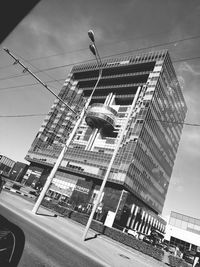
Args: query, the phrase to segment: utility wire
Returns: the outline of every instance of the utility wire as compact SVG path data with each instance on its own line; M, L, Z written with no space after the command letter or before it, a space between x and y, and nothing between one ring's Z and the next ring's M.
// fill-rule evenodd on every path
M31 117L42 116L49 115L45 113L43 114L44 113L40 113L38 114L28 114L14 115L0 115L0 118L16 118L27 117Z
M34 68L36 69L36 71L43 73L48 77L51 78L55 79L54 80L54 81L59 83L59 85L62 85L59 81L50 75L46 73L45 72L45 71L38 68L28 61L22 57L17 55L17 57L19 57L24 61Z
M183 122L175 121L167 121L155 119L152 119L152 120L161 122L169 124L178 124L190 126L200 127L200 124L194 123Z
M94 61L92 58L91 60L76 62L77 63L72 63L63 65L50 68L41 70L40 72L44 71L51 70L59 68L68 67L84 63L86 63ZM195 56L197 57L189 57L181 59L176 59L172 60L172 63L177 63L185 61L189 61L196 60L200 59L200 56ZM23 74L19 75L17 75L8 77L0 78L0 81L5 80L12 79L16 77L19 78L17 77L22 77L25 75ZM53 79L55 80L46 81L48 82L52 82L64 80L67 78L65 77L57 80ZM0 88L0 90L5 88L6 89L10 87L2 87L4 88ZM37 72L39 71L35 72L33 73L39 73ZM26 86L26 83L25 85L21 85L23 86ZM37 84L39 83L34 83ZM28 85L29 87L29 84L27 84ZM14 88L16 87L11 87ZM32 85L34 85L33 83Z
M20 88L26 87L39 85L40 84L39 82L36 82L32 83L26 84L14 86L4 87L0 88L0 91L9 90ZM46 81L46 83L52 83L56 81L54 80L48 80L50 81ZM62 78L64 79L58 79L58 81L63 81L67 78ZM62 83L61 85L63 85Z
M75 111L66 103L64 102L62 98L61 98L53 92L51 88L49 88L47 84L46 84L41 80L21 62L20 61L20 60L15 57L15 55L10 52L9 49L5 48L3 48L5 52L9 54L15 61L14 64L19 64L22 68L23 66L23 73L24 71L29 73L30 74L41 84L52 94L62 103L72 112L76 115L77 115Z
M0 118L14 118L29 117L42 116L49 115L45 113L40 113L38 114L29 114L13 115L0 115ZM169 124L178 124L185 125L189 126L200 127L200 124L194 123L183 122L175 121L167 121L155 119L152 119L152 120L161 122Z
M192 40L200 38L200 35L196 35L198 36L194 36L180 39L168 42L158 44L146 47L140 48L135 49L122 52L102 57L100 58L105 59L112 57L117 56L118 56L135 52L140 51L141 51L158 47L162 46L169 45L176 43L182 42L190 40ZM47 68L43 69L39 71L33 72L35 73L39 73L43 71L47 71L56 69L60 68L67 67L84 63L86 63L94 61L93 59L89 60L86 60L63 65ZM20 77L24 76L24 74L19 74L21 75L14 75L2 78L0 80L5 80Z
M13 86L4 87L0 88L0 91L9 90L23 87L28 86L26 87L31 86L37 85L40 83L36 82L34 83L25 84L21 85ZM184 61L188 61L200 59L200 56L195 56L197 57L189 57L181 59L177 59L171 61L174 63L182 62ZM60 79L54 80L55 79L46 81L46 83L52 83L56 81L63 81L67 78L65 77ZM69 64L72 65L74 64ZM92 59L91 61L93 61ZM63 85L62 83L61 85Z
M146 35L140 36L135 37L137 38L132 38L121 40L120 40L113 42L109 42L105 44L99 46L102 47L107 46L114 45L127 41L132 41L141 39L152 36L156 35L157 36L161 35L165 33L165 34L170 31L168 29L167 31L163 31L158 33L156 32L150 33ZM27 59L26 60L30 62L33 61L44 59L46 59L52 57L63 55L77 53L83 51L87 51L88 49L88 47L84 47L86 48L75 49L77 50L66 51L62 53L58 53L45 56L33 58ZM0 69L1 69L13 66L11 64L7 64L9 65L1 66Z

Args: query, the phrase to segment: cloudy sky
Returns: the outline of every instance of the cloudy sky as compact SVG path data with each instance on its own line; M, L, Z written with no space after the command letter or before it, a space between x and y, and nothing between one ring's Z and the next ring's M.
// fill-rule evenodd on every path
M200 0L126 0L122 1L116 0L42 0L39 4L26 16L2 44L0 52L0 153L16 161L21 161L25 162L24 158L45 116L54 101L54 97L32 77L27 73L22 73L22 68L18 65L13 65L13 61L10 56L3 51L2 47L7 47L44 82L57 94L60 90L65 78L74 64L81 61L93 59L88 47L89 41L87 33L90 28L94 30L97 44L101 57L116 55L122 53L126 55L137 54L144 51L151 51L163 49L168 49L174 64L175 69L181 85L188 109L186 123L193 124L200 124L200 41ZM185 125L182 136L162 216L167 217L171 210L195 217L200 218L200 126ZM35 115L25 117L20 115Z

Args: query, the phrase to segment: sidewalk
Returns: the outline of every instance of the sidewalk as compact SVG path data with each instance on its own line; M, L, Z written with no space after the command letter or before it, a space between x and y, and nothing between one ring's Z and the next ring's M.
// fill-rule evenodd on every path
M84 226L67 218L59 217L61 216L55 217L44 216L38 215L34 215L31 211L34 204L18 196L5 191L3 191L0 197L0 201L1 205L11 210L30 222L36 225L56 238L76 249L80 253L84 254L105 266L116 267L131 267L135 266L140 267L154 267L167 266L163 263L158 261L131 248L125 246L102 235L98 235L94 239L95 233L92 229L88 233L88 241L82 241L82 237L84 229ZM39 214L52 214L52 212L47 210L43 208L39 208Z

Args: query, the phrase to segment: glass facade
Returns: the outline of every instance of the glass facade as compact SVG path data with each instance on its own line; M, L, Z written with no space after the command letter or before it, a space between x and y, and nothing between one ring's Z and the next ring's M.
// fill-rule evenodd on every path
M200 235L200 219L197 219L189 216L183 215L179 213L173 212L171 212L170 221L169 219L169 224L178 228L180 228L187 231L192 232L192 233Z
M104 59L102 76L90 103L90 113L86 113L66 153L59 170L66 174L66 178L73 174L76 179L86 179L94 182L93 191L104 177L105 173L121 133L126 124L125 131L108 179L109 183L116 189L113 194L118 194L121 190L125 190L138 199L143 206L157 214L162 212L163 207L176 155L187 108L169 56L168 51L159 51L122 58ZM74 114L65 107L60 101L56 99L33 142L26 158L32 165L37 164L44 168L53 166L64 144L75 124L76 120ZM78 113L82 110L96 83L99 73L99 68L96 62L74 66L67 78L59 95L68 105ZM112 118L111 127L106 127L105 118ZM140 92L136 100L136 91ZM131 105L136 104L131 112Z

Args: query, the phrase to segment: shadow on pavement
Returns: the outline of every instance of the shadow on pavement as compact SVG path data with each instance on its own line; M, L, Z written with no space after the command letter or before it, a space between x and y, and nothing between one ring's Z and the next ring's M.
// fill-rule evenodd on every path
M93 236L85 239L85 241L91 240L96 238L100 235L102 234L96 234Z

